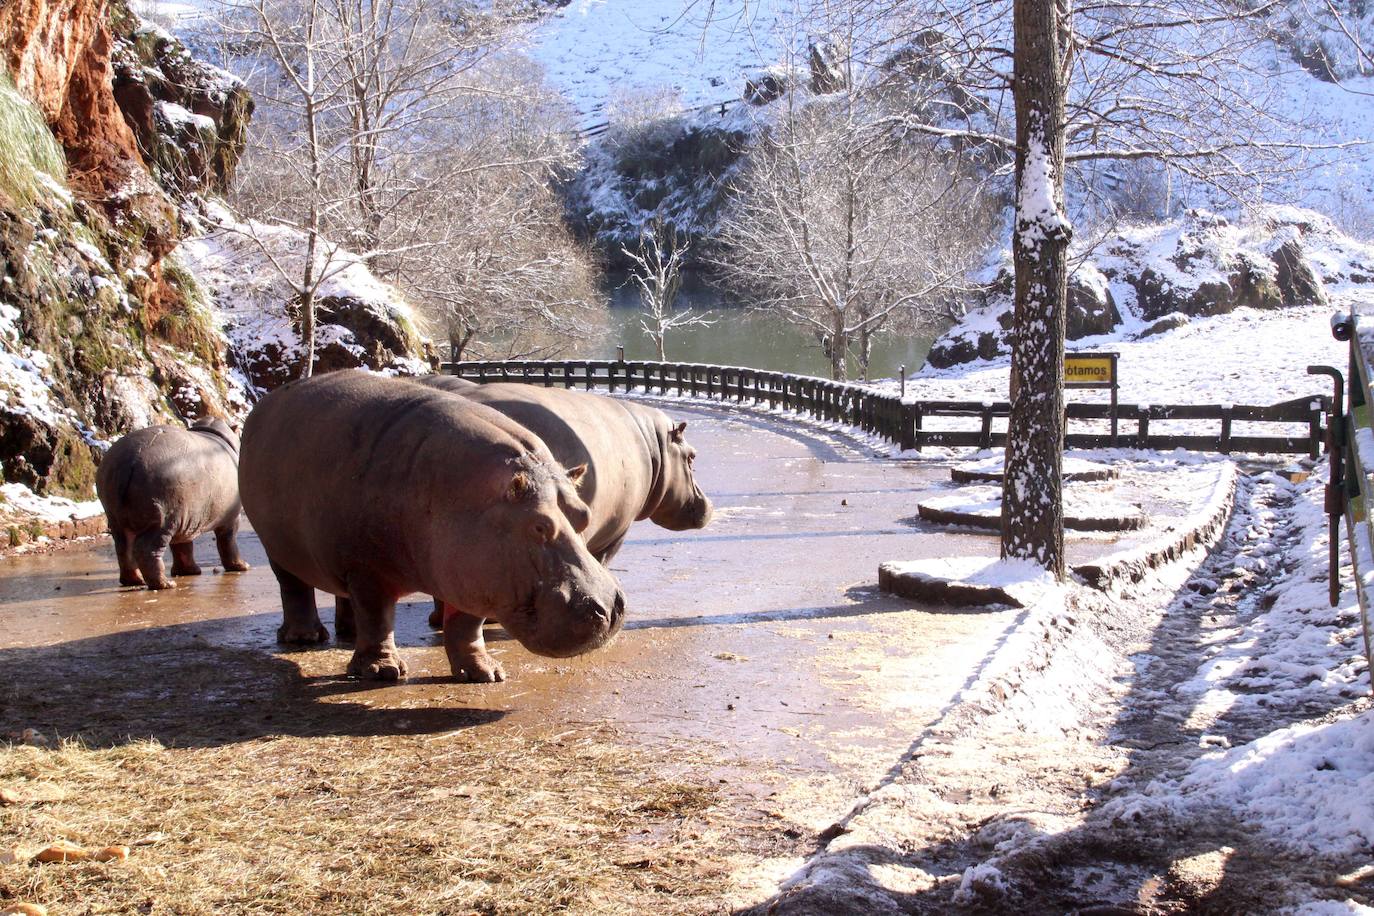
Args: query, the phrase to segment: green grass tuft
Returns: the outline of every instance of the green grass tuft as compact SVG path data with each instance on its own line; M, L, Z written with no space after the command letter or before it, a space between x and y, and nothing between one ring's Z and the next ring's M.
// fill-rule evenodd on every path
M42 200L57 196L51 187L37 173L44 173L61 185L65 185L67 176L65 155L39 111L17 91L9 77L0 71L0 191L7 192L18 204L31 206Z

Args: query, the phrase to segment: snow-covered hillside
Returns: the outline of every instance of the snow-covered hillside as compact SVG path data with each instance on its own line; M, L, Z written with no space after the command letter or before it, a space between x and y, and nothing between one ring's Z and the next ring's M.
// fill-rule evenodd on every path
M552 84L568 96L589 126L605 121L606 107L619 96L666 89L675 90L683 107L697 107L740 98L745 74L773 63L777 55L778 32L786 20L784 11L793 6L780 0L718 0L714 3L668 0L574 0L531 33L527 52L545 67Z

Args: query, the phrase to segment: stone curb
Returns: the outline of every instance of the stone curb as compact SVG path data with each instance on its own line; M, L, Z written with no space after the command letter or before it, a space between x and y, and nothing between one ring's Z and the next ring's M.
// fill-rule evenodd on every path
M1231 514L1239 473L1235 464L1226 463L1203 507L1151 542L1112 554L1097 560L1072 566L1071 571L1092 587L1103 590L1139 582L1153 570L1179 558L1200 545L1212 543L1223 530ZM1025 607L1024 603L999 586L975 584L917 573L895 571L886 563L879 567L878 585L881 590L904 598L942 605Z
M919 503L917 509L918 516L923 520L934 523L968 527L991 531L1000 531L1002 519L990 515L935 508ZM1064 519L1064 528L1075 531L1108 532L1139 530L1149 525L1145 515L1081 517L1065 514Z
M1233 508L1239 472L1235 463L1226 463L1203 508L1188 516L1177 526L1152 542L1073 567L1073 572L1094 588L1102 590L1140 582L1149 572L1181 557L1198 546L1212 543L1225 528Z
M998 606L1024 607L1023 603L999 586L973 584L955 579L948 579L910 572L896 572L888 563L879 566L878 586L880 590L903 598L935 604L977 607Z
M1005 475L1001 472L964 470L958 467L951 467L950 472L951 481L958 483L1002 483ZM1064 482L1097 482L1119 478L1121 472L1115 467L1105 466L1100 469L1065 473L1062 478Z

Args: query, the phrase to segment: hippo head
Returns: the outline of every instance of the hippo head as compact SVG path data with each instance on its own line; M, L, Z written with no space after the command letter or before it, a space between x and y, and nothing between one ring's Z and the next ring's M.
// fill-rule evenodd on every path
M206 416L194 420L188 428L192 431L206 434L219 438L229 446L236 455L240 449L240 439L227 422L221 418L210 416Z
M589 553L580 534L588 525L591 511L577 493L577 483L586 472L585 464L566 472L550 457L527 455L513 463L499 503L488 510L487 519L498 529L488 544L500 554L491 556L492 568L502 570L508 578L504 590L508 600L495 602L513 610L492 612L508 633L533 653L551 657L572 656L596 649L611 639L621 628L625 611L625 597L614 577Z
M693 467L696 451L685 439L686 422L672 423L661 411L656 419L657 432L662 460L655 492L659 497L656 505L650 510L648 517L657 525L675 531L703 528L710 522L713 512L712 505L694 479Z

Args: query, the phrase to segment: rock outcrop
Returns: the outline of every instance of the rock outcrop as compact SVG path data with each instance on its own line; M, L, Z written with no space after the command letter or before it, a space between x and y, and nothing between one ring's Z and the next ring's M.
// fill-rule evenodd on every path
M688 118L669 117L628 131L611 130L588 148L586 165L567 184L568 211L575 231L590 241L611 267L623 268L629 266L620 249L635 246L645 228L655 220L674 227L700 251L723 204L727 180L746 152L754 124L741 105L724 114L709 112Z
M1070 279L1067 340L1072 341L1118 333L1134 324L1136 336L1149 336L1186 325L1190 319L1228 313L1239 308L1275 309L1301 305L1326 305L1329 284L1374 282L1374 256L1367 247L1345 236L1320 214L1294 208L1272 207L1260 212L1253 221L1238 225L1216 214L1194 210L1174 222L1121 229L1075 270ZM1009 353L1008 332L1011 326L1012 282L1009 268L1004 267L966 318L934 343L927 361L938 369L975 360L990 360Z
M246 378L234 370L250 361L203 283L176 249L206 211L206 195L224 191L233 179L253 103L239 79L195 60L177 38L139 21L123 0L13 0L0 6L0 393L0 469L6 482L22 484L38 493L90 498L95 466L107 441L135 427L210 414L242 416L255 389L272 383L265 368ZM354 303L343 294L325 304L320 365L389 365L419 353L421 345L406 314L370 313L371 300ZM275 309L283 316L282 340L295 333L284 294ZM288 352L282 377L293 375Z

